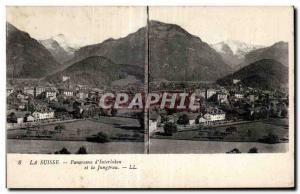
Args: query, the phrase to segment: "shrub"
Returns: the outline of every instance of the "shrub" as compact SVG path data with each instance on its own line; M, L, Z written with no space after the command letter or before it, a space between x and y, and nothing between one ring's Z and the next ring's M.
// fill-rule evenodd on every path
M54 130L58 132L62 132L60 131L65 130L65 126L63 124L59 124L55 126Z
M233 126L226 128L226 132L232 133L233 132L237 132L237 128Z
M239 149L235 148L231 150L225 153L241 153Z
M272 144L279 143L279 137L277 135L270 133L266 136L265 136L257 141L260 141L258 142Z
M252 147L248 152L249 153L258 153L258 149L256 147Z
M180 116L177 122L177 123L181 125L185 125L189 124L189 119L187 115L185 114L184 114Z
M103 132L100 132L96 135L91 136L93 137L89 137L88 136L87 141L102 143L110 142L109 141L109 139L107 134Z
M55 154L71 154L64 146L60 151L56 151Z
M176 124L169 122L167 122L164 126L164 132L166 135L170 135L170 137L173 133L177 132L177 128Z
M78 151L77 150L76 154L87 154L87 151L85 147L83 146L81 147L80 147Z

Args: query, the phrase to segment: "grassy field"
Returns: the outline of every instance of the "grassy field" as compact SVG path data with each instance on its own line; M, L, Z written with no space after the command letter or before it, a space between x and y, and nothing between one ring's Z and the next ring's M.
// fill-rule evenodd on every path
M254 142L263 137L271 133L279 137L280 142L287 142L289 137L288 120L286 119L278 119L276 120L260 121L248 123L233 125L238 130L232 133L226 134L226 129L229 126L223 127L209 128L198 130L182 131L175 133L171 136L166 136L161 133L152 134L152 138L167 139L176 139L187 140L204 141L208 140L213 141L221 141L250 142Z
M140 129L138 120L130 118L112 117L103 117L96 120L81 120L70 122L63 123L64 129L59 132L55 131L55 127L59 124L53 124L32 128L26 129L8 130L7 135L9 139L14 139L18 138L23 139L42 139L72 141L79 141L86 140L86 138L90 136L95 135L100 132L106 133L110 140L111 141L143 141L144 137L144 133Z

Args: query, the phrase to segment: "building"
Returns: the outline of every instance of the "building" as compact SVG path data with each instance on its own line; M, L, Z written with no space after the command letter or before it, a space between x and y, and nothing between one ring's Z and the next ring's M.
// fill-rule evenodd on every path
M189 125L195 125L196 123L197 115L195 114L190 114L188 115L189 121Z
M88 86L86 85L77 84L74 88L76 90L84 90L88 89Z
M214 89L207 89L206 92L206 99L208 99L214 95L215 93L216 95L216 90Z
M249 101L252 102L256 102L254 101L258 100L258 96L254 95L255 94L250 94L248 97Z
M203 117L200 117L198 120L199 125L200 124L202 124L206 123L207 120Z
M98 95L103 95L104 94L104 90L99 88L92 88L92 92L93 91ZM125 90L125 92L126 92L126 91Z
M151 134L158 130L158 125L160 125L161 119L160 115L156 112L155 111L151 111L149 117L149 133Z
M26 117L29 113L26 111L14 111L16 112L11 112L7 117L7 121L10 123L14 123L21 124L25 122L26 118Z
M31 115L29 114L26 118L26 122L34 122L35 120L35 118Z
M35 92L35 91L34 87L30 87L26 86L26 88L25 86L23 90L25 94L29 94L33 96L34 96Z
M209 112L204 115L204 119L209 122L222 121L226 119L226 113L220 109L215 108L214 110L213 108L213 110Z
M217 96L217 101L220 103L227 103L228 101L227 96L228 98L228 95L224 93L218 93Z
M54 118L54 112L53 110L49 108L45 108L45 109L38 110L32 113L32 115L34 118L34 119L38 121L39 120L51 119Z
M26 108L26 104L24 103L20 103L19 105L18 103L18 108L16 109L20 110L24 110Z
M17 95L17 99L22 100L28 99L27 98L27 96L25 94L19 93Z
M36 97L40 95L44 92L45 92L46 88L42 86L37 86L33 89L35 89L34 96Z
M56 97L57 92L53 90L46 90L44 93L44 97L49 99L51 97Z
M62 76L62 81L64 82L68 80L70 80L70 76Z
M202 89L196 89L195 92L196 95L205 99L206 97L206 90Z
M74 96L74 92L71 90L63 90L63 95L69 97L70 97Z
M83 99L88 98L88 92L83 91L85 90L80 90L76 93L76 97L80 98L78 99Z
M7 87L6 90L6 96L8 96L14 92L14 89L9 87Z
M240 79L233 79L233 84L236 84L240 82Z
M240 93L236 93L235 92L234 97L238 99L243 99L244 98L244 94Z

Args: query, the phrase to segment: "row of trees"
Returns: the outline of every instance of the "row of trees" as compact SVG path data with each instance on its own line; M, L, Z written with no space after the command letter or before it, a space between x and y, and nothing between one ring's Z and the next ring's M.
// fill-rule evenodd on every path
M55 152L53 153L55 154L71 154L71 152L64 147L60 150ZM75 154L88 154L87 151L87 150L83 145L82 148L81 146Z
M258 153L258 149L255 147L253 147L249 149L248 153ZM239 149L235 148L231 150L225 153L242 153Z

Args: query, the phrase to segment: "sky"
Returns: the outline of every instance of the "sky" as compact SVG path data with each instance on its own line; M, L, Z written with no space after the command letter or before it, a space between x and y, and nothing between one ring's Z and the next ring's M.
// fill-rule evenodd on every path
M292 7L150 7L149 12L149 19L157 20L168 23L174 23L179 25L192 34L196 35L206 42L211 44L229 40L236 40L255 45L263 45L267 46L279 41L288 41L293 33L293 14Z
M147 20L146 7L7 7L6 12L6 20L21 30L27 32L34 38L40 40L47 39L59 34L63 34L71 44L81 46L99 43L109 38L117 38L124 37L130 33L137 31L140 28L146 26Z
M199 37L204 41L211 44L227 40L237 40L251 44L267 46L279 41L288 41L293 33L293 13L291 7L149 7L149 19L170 23L178 24L190 33ZM34 38L40 40L50 38L58 34L64 34L69 41L76 45L82 46L86 45L99 43L109 38L117 38L124 37L130 33L134 32L146 25L147 18L146 11L146 7L7 7L7 21L11 23L21 30L28 32Z

